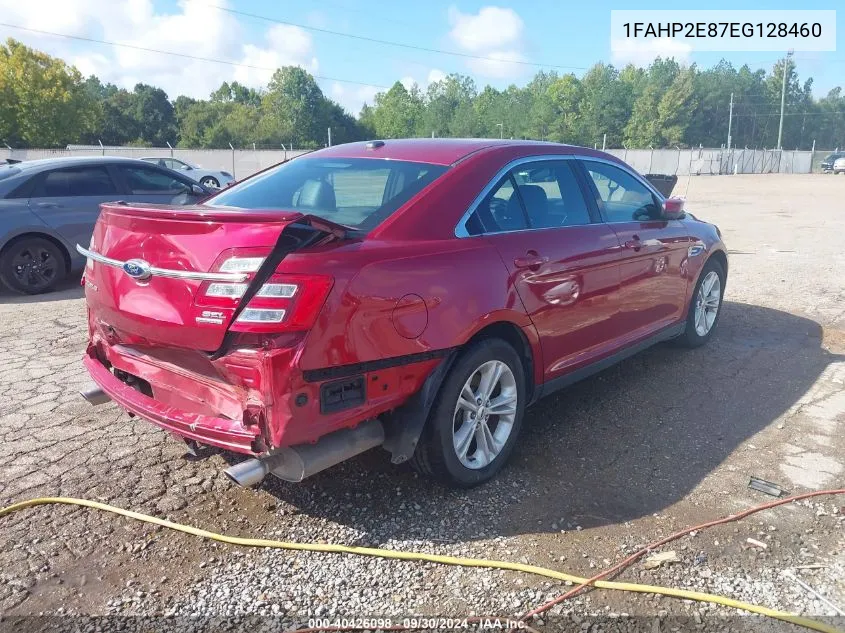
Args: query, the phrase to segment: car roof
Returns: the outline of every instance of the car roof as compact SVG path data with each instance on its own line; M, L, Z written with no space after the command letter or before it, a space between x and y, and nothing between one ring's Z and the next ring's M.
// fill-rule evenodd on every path
M505 139L491 139L418 138L414 139L388 139L381 141L358 142L339 145L319 150L308 157L335 158L382 158L447 165L453 164L472 153L491 147L523 147L527 149L539 146L548 147L558 147L576 153L581 153L585 149L580 147L540 141Z
M60 157L31 160L26 160L14 165L22 171L39 170L53 168L69 167L83 165L95 165L119 163L134 164L138 164L142 162L140 159L112 156L74 156L70 157Z

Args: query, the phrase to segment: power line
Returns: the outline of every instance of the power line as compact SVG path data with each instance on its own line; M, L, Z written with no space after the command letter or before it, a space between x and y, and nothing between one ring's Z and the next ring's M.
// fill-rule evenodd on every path
M4 27L46 35L56 36L74 40L107 45L173 56L183 58L257 70L274 71L278 68L272 67L260 66L225 60L151 48L124 43L72 35L36 29L0 22L0 27ZM317 79L384 89L389 89L389 86L319 75L311 75Z
M589 70L589 67L581 67L539 63L522 60L504 59L454 51L431 48L393 41L385 40L349 33L331 30L292 22L212 4L207 4L209 7L235 15L288 26L292 26L315 32L348 38L362 41L426 52L501 63L507 63L544 68L555 68L569 70Z

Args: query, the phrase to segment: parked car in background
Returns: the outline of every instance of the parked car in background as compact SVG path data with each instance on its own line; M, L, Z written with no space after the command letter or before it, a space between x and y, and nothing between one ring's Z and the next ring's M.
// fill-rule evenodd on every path
M19 162L12 165L0 165L0 281L8 288L19 293L36 294L50 290L70 272L81 269L85 261L74 248L77 243L88 244L102 203L119 200L129 203L152 202L181 205L194 203L210 195L212 190L180 174L135 159L111 157L69 157Z
M845 152L836 152L829 155L823 159L820 165L823 172L830 172L834 171L834 164L838 159L845 158Z
M225 171L216 171L204 169L201 167L179 159L163 157L145 157L140 159L164 167L178 171L195 181L207 187L219 189L225 187L234 182L234 177L229 173Z
M845 156L839 158L833 163L832 170L834 174L845 173Z
M269 473L294 482L370 448L384 446L396 464L408 460L421 472L453 486L473 486L495 475L511 455L529 403L658 342L675 339L692 348L708 342L717 325L729 267L719 229L684 212L681 198L667 198L621 160L600 151L551 143L473 139L415 139L345 144L321 150L254 175L194 207L105 204L90 245L80 241L78 248L89 260L85 278L90 338L83 361L95 383L84 395L96 405L109 399L195 445L211 445L253 457L226 470L235 482L254 485Z

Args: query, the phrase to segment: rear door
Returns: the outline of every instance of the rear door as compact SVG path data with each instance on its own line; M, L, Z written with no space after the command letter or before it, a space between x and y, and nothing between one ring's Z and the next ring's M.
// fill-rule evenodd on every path
M193 188L196 183L188 178L166 169L162 169L152 165L146 165L118 163L112 166L126 193L124 199L131 202L142 202L162 204L193 204L207 195L194 193Z
M61 235L72 245L89 243L100 209L99 205L119 198L118 188L105 165L97 164L56 169L40 174L34 187L33 194L29 201L30 210L45 223Z
M688 280L685 275L690 239L686 225L680 220L667 221L660 218L661 200L641 179L623 167L596 160L582 159L580 163L584 169L604 219L616 234L622 247L619 267L621 308L618 325L621 336L631 343L680 320L685 308Z
M618 310L618 270L619 242L613 230L601 221L594 206L584 194L588 190L571 167L571 160L561 158L526 159L501 176L478 204L466 222L466 231L471 235L481 235L496 247L511 275L511 279L540 336L542 350L544 381L548 381L603 355L614 346L610 324Z

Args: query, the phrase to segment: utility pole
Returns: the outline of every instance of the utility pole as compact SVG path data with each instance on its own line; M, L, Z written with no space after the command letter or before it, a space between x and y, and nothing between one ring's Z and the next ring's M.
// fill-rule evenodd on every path
M503 123L497 123L496 126L498 126L500 129L500 139L504 138L503 137Z
M732 138L731 139L732 122L733 100L734 95L735 94L731 93L730 100L729 119L729 123L727 141L727 149L730 151Z
M332 145L331 132L331 128L329 127L327 128L328 136L328 146L331 147Z
M785 105L785 96L787 79L787 75L789 72L789 61L792 56L794 51L791 48L787 53L787 55L784 60L782 84L781 104L779 128L778 135L777 148L778 150L782 149L782 135L784 115Z

